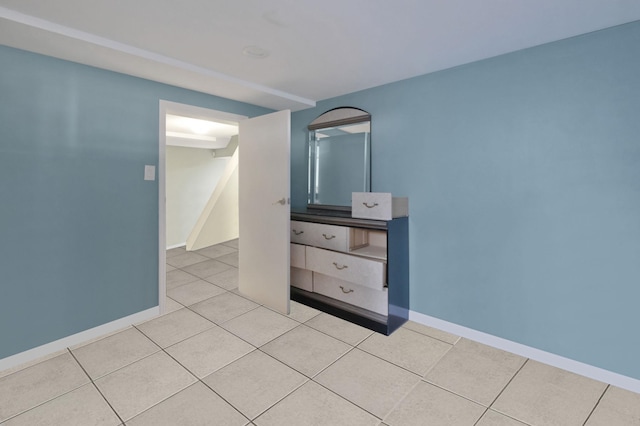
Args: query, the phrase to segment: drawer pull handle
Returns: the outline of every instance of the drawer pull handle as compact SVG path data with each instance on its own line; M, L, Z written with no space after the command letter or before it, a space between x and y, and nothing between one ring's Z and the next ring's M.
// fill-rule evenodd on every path
M366 202L361 203L366 207L369 208L373 208L379 205L377 204L379 203L374 203L370 205Z
M294 229L291 231L295 234L293 235L299 235L305 232L303 231L297 231Z
M326 234L322 234L323 236L326 240L330 240L335 238L335 235L329 235L329 236Z
M353 289L345 290L346 289L342 286L340 286L340 288L342 291L342 292L346 294L354 292L354 290Z
M335 269L342 270L346 268L348 268L348 266L346 265L339 266L336 262L333 262L333 265L337 268Z

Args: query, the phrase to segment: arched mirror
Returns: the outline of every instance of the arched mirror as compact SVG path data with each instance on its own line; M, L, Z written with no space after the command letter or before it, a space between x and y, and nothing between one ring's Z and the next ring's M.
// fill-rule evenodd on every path
M371 143L370 139L371 127L371 117L369 113L360 109L348 107L341 107L326 112L318 117L308 126L309 132L308 203L308 207L341 210L351 210L351 192L371 192Z

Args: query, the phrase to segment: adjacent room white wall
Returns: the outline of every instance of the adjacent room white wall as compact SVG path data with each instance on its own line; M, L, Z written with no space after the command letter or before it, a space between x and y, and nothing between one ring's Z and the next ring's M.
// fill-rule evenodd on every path
M184 245L198 218L210 197L225 169L230 157L214 158L211 150L203 149L166 146L166 244L168 248Z
M238 150L236 149L227 164L224 172L210 198L186 241L186 250L192 251L238 238L239 234L239 214L238 159ZM235 145L237 148L237 136Z

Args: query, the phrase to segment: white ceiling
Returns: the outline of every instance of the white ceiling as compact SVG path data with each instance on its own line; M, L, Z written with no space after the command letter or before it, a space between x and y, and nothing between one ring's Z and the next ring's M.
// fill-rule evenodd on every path
M299 110L315 105L316 101L443 69L640 19L640 0L235 0L54 0L0 0L0 43L11 46L271 108ZM258 59L242 55L246 46L259 46L271 53L267 58Z
M165 119L166 145L194 148L219 149L227 147L231 137L238 134L238 125L207 120L179 115L166 114Z

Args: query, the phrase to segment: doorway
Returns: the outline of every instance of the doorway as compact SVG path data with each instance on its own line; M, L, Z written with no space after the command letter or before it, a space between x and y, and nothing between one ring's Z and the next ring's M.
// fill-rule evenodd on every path
M198 107L190 105L161 100L159 106L159 148L158 169L159 213L158 217L159 223L159 238L158 245L159 251L158 290L160 315L166 312L166 260L167 238L167 172L166 168L167 154L167 142L169 138L176 137L172 135L167 136L167 121L173 117L186 117L197 120L203 120L226 124L237 125L242 120L247 118L246 116ZM184 146L188 146L189 141L179 137L177 138L183 140ZM217 149L212 144L209 149Z

